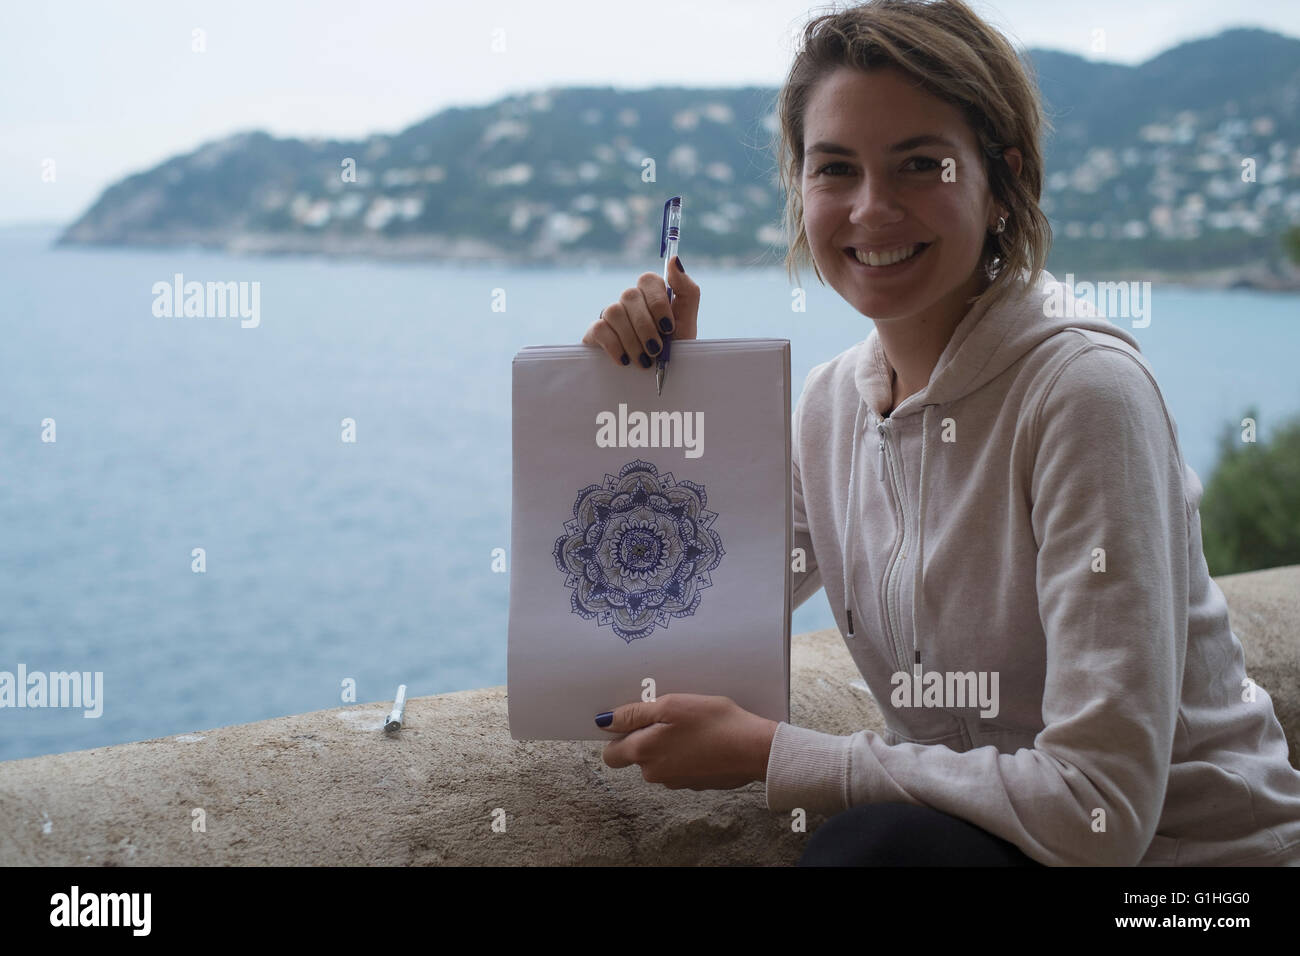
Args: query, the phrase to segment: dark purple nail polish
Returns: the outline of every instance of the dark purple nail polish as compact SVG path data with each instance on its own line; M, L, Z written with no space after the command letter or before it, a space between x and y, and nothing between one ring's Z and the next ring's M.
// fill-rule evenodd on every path
M600 727L607 727L612 723L613 717L613 712L605 712L595 717L595 723Z
M675 261L678 269L684 274L686 274L686 271L679 256L675 256Z
M656 340L652 339L647 342L646 347L647 352L651 355L657 355L661 349L660 343Z
M661 331L666 334L672 332L672 325L671 320L667 317L661 317L659 321L659 326Z
M644 352L640 353L639 361L643 368L651 368L652 362L648 355Z
M630 364L630 359L626 352L624 352L621 357L620 362L621 360L622 365L626 366Z

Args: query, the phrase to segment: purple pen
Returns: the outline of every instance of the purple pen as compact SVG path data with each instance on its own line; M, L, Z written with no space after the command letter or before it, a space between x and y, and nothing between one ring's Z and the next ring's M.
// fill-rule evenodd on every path
M670 304L675 296L668 280L670 264L677 254L680 235L682 201L680 196L674 196L665 203L661 231L661 247L660 254L664 261L664 279L667 294ZM656 386L658 395L662 395L662 387L670 352L671 334L661 334L662 348L658 357L656 372Z

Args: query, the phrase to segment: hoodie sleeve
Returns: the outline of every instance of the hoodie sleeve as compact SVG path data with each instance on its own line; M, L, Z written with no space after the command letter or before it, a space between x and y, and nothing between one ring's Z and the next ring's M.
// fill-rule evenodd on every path
M902 802L929 806L980 826L1043 864L1131 866L1140 861L1154 837L1167 789L1186 650L1188 531L1181 456L1171 420L1154 380L1136 359L1119 349L1092 344L1070 358L1047 388L1029 431L1035 458L1030 478L1031 518L1037 552L1036 595L1047 647L1041 730L1030 747L1005 755L990 744L959 753L943 745L889 744L870 730L842 737L780 723L772 743L766 789L769 809L834 813L863 803Z
M792 499L794 551L789 559L793 563L791 611L804 603L822 587L821 573L814 552L808 524L803 496L799 460L799 416L802 406L802 394L792 416Z

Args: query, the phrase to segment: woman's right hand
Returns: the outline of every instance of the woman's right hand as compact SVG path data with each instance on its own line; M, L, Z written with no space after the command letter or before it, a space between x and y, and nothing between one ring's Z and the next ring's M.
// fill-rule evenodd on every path
M636 286L626 289L617 301L605 307L603 313L582 338L583 344L600 346L616 364L639 368L651 369L662 347L661 332L670 332L674 341L696 338L700 288L680 268L680 260L675 255L670 266L670 283L674 294L670 303L661 273L645 272L638 278ZM669 323L666 329L660 325L664 318Z

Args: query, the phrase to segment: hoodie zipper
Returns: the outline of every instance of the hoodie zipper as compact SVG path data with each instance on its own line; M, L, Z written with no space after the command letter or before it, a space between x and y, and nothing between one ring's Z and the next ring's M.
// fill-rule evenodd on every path
M899 546L892 556L886 571L882 597L884 612L886 635L894 654L896 664L902 660L902 653L896 640L890 603L890 598L895 570L901 560L905 560L907 543L906 532L906 516L902 508L893 469L892 454L886 451L889 419L883 419L877 423L878 439L878 473L882 482L887 468L890 476L889 488L901 529ZM899 665L899 671L910 674L913 670L904 663Z

